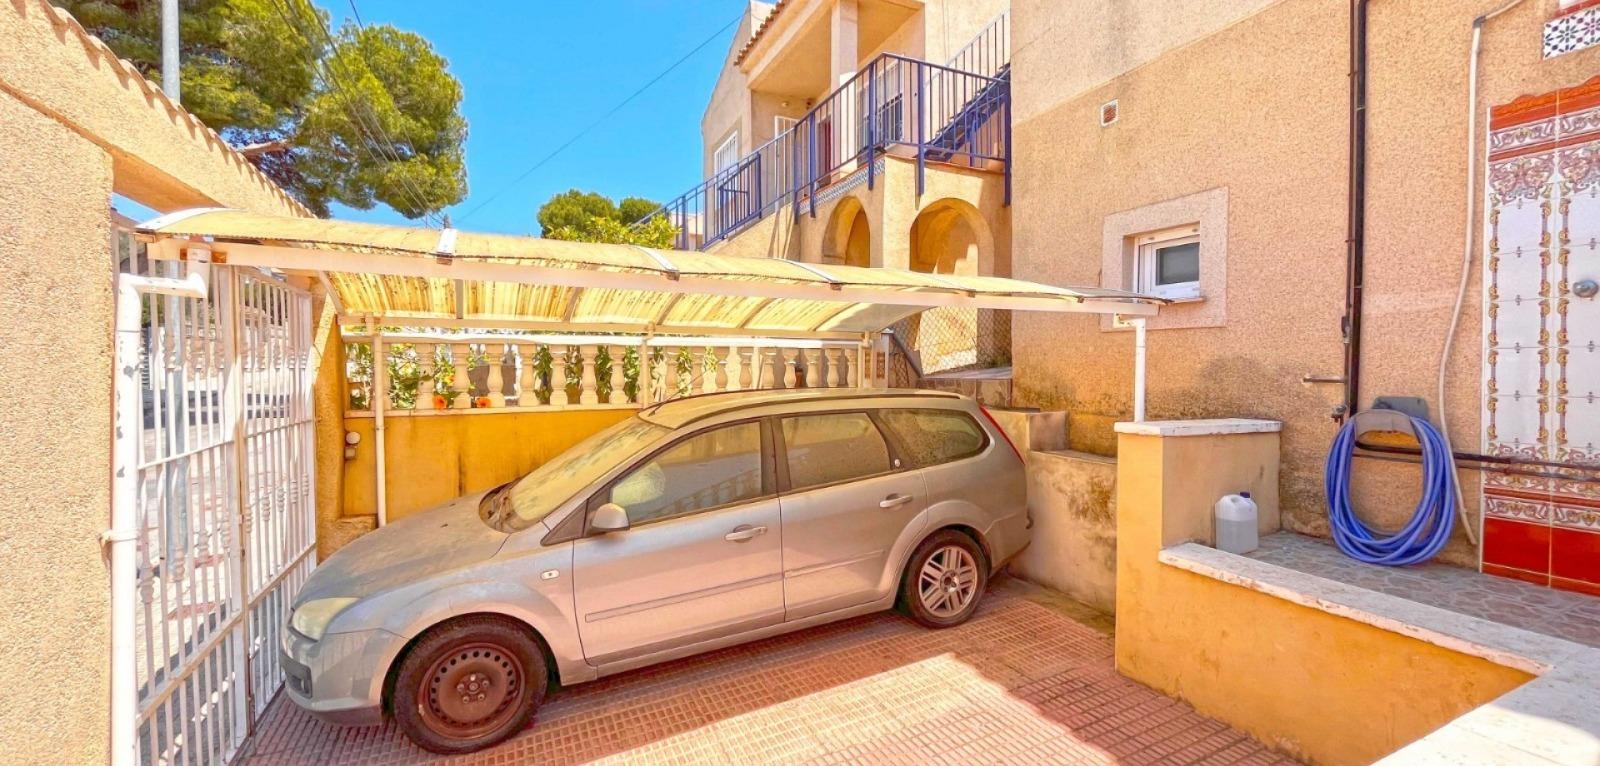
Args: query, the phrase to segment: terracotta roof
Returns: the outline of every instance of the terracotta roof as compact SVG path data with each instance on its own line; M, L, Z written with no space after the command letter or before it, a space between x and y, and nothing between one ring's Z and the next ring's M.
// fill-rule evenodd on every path
M734 61L735 65L741 64L755 44L759 41L765 32L781 14L783 9L793 4L795 0L776 0L771 10L741 48Z
M129 83L138 88L152 105L188 123L190 127L230 157L241 169L277 191L283 201L305 216L313 216L312 212L286 192L262 172L247 158L197 117L169 98L160 87L149 81L132 62L119 58L105 42L85 29L71 14L45 0L32 0L46 14L53 28L59 31L65 29L79 40L82 48L91 59L97 58L106 63L120 75L125 83Z

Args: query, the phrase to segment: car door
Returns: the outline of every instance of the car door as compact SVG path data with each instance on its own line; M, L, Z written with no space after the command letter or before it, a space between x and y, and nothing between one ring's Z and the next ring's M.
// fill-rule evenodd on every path
M875 601L893 588L892 577L885 587L885 575L894 543L923 510L925 494L921 477L898 458L869 411L841 411L778 417L780 504L782 510L785 614L788 621Z
M585 656L594 664L605 664L779 623L783 617L781 533L769 427L758 419L709 428L675 440L635 465L589 500L589 511L608 501L622 506L629 516L629 529L606 533L591 533L576 541L574 551L574 598Z

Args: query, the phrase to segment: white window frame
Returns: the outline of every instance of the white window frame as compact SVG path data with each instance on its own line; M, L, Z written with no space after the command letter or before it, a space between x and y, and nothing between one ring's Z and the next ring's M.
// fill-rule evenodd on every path
M1199 223L1194 223L1136 236L1132 287L1134 291L1176 301L1202 300L1199 275L1196 280L1162 285L1157 284L1158 269L1157 254L1160 249L1175 246L1200 243ZM1197 270L1203 266L1203 258L1197 258Z
M780 115L775 115L773 119L773 137L775 138L782 135L786 131L792 129L798 122L798 118L787 117Z
M716 148L713 155L713 175L717 174L738 164L740 158L739 153L739 133L736 129L722 142Z

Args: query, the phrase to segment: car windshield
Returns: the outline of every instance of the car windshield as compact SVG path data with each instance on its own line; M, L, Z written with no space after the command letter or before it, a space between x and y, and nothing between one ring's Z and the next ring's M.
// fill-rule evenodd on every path
M670 430L634 416L622 421L593 435L538 467L513 485L510 494L510 507L515 516L500 522L518 530L542 519L612 468L665 436Z

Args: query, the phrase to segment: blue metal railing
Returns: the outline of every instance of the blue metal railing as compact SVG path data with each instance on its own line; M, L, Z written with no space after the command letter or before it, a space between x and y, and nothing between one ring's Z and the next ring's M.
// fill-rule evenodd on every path
M704 249L730 236L786 204L815 216L818 193L830 185L864 170L869 188L874 188L878 171L874 161L880 154L894 152L916 160L917 194L924 193L926 163L964 163L971 167L996 166L1005 172L1006 203L1010 202L1009 24L1002 14L959 52L952 61L990 72L983 74L892 54L881 54L797 121L794 126L645 218L666 215L678 231L678 249Z

